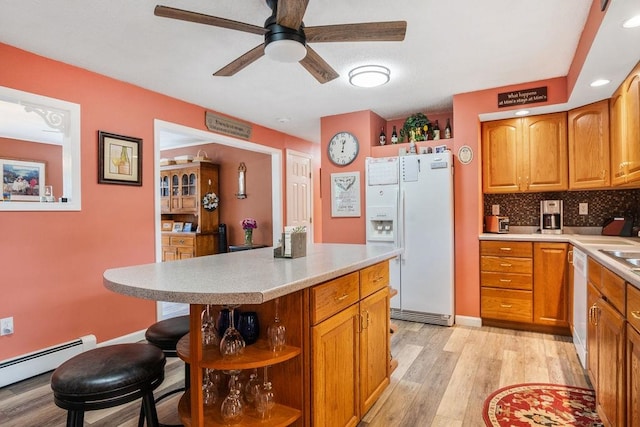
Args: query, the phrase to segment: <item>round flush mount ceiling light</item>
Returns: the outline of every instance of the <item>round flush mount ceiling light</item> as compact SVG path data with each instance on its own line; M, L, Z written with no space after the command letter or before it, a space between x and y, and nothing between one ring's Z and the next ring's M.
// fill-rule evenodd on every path
M591 83L590 84L591 87L598 87L606 85L610 83L610 80L606 79L599 79L595 80Z
M349 82L353 85L358 87L369 88L380 86L386 84L390 79L390 70L384 66L374 65L367 65L363 66L360 66L353 69L349 72Z
M517 116L524 116L529 114L531 112L528 110L518 110L520 111L516 111L515 114Z
M625 28L633 28L640 27L640 15L637 15L630 18L628 20L624 21L623 26Z

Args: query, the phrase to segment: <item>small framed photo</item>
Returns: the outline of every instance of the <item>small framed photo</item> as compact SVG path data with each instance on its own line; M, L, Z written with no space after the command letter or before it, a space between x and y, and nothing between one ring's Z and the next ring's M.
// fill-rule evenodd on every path
M161 230L164 231L172 231L173 229L173 223L175 223L171 220L162 220L161 223Z
M41 196L44 192L45 184L45 163L36 161L28 161L0 158L0 172L2 175L2 199L9 201L32 201L37 202L41 201Z
M437 153L443 153L447 150L447 146L445 145L439 145L434 147L434 152Z
M174 222L172 231L175 232L181 232L183 231L183 227L184 223L182 222Z
M191 232L192 230L192 223L190 222L185 222L183 226L182 232Z
M99 142L98 153L99 158L98 173L98 183L105 184L118 184L138 186L142 186L142 139L138 138L119 135L98 131L98 138Z

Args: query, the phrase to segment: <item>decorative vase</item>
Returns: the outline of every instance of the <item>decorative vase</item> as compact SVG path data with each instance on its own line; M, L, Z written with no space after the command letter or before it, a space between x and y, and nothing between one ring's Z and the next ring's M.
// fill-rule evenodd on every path
M253 230L250 228L244 230L244 245L248 246L252 246L252 234Z

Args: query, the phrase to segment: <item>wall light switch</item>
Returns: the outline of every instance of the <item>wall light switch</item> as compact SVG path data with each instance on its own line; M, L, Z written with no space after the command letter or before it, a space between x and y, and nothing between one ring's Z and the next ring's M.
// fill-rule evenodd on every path
M579 215L588 215L588 203L579 203Z
M492 205L492 215L499 215L500 213L500 206L496 204L494 205Z

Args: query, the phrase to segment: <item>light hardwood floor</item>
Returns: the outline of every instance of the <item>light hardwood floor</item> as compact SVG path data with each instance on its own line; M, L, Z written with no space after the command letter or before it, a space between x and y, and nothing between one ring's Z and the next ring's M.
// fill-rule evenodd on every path
M365 416L359 427L484 426L481 412L485 397L493 391L507 385L528 382L558 383L590 388L586 373L581 367L570 338L552 335L487 327L477 328L455 326L449 328L402 321L394 321L399 327L392 339L392 352L399 364L392 376L390 385L375 405ZM66 412L54 405L49 383L51 372L0 389L0 426L8 427L65 426ZM86 413L85 426L110 426L137 427L139 403L135 402L125 406ZM165 380L158 391L170 390L183 383L183 364L176 358L168 359ZM179 423L176 412L177 396L161 402L158 407L159 418L166 423Z

